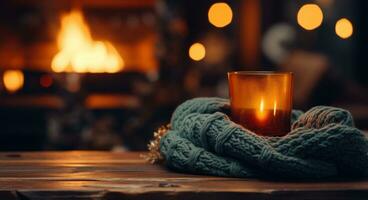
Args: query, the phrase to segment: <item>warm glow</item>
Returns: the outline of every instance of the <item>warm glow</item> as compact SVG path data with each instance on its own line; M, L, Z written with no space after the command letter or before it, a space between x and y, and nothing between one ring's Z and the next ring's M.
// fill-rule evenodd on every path
M194 43L189 49L189 57L194 60L196 61L200 61L201 60L205 57L206 53L206 49L205 49L204 45L203 45L200 43Z
M318 5L314 4L304 4L299 10L297 14L297 21L300 26L307 30L312 30L318 28L321 24L323 20L323 14L321 9Z
M52 70L56 72L76 72L83 73L87 72L96 73L104 73L102 72L114 73L122 70L124 66L124 62L123 60L115 48L110 42L104 41L94 41L91 35L89 28L85 22L81 12L76 10L61 17L61 28L57 40L59 51L54 57L52 61Z
M260 109L259 107L260 112L262 112L263 114L264 110L264 99L262 98L260 102Z
M220 3L216 3L211 6L208 12L208 19L210 23L216 27L220 27L218 28L224 27L231 23L233 15L233 13L231 7L227 4L222 2Z
M257 115L256 115L259 120L264 120L266 118L265 105L264 98L262 97L259 104L259 110L257 111Z
M261 135L274 136L280 136L289 132L290 128L290 121L292 105L292 83L293 77L291 73L273 72L246 72L232 72L228 73L229 85L229 91L231 112L231 116L233 121L254 132Z
M3 77L3 82L6 89L7 90L10 92L15 92L23 87L24 83L24 75L22 71L20 70L8 70L4 72Z
M344 39L346 39L350 37L353 33L353 26L351 22L347 19L346 18L342 18L336 22L335 29L336 34L340 37Z

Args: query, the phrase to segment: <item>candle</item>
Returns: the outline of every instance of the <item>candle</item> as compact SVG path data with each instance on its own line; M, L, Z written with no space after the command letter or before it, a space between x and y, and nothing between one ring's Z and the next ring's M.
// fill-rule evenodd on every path
M228 72L231 115L232 120L240 124L246 128L260 135L271 136L281 136L287 134L290 130L290 121L292 105L292 73L266 72L242 72Z

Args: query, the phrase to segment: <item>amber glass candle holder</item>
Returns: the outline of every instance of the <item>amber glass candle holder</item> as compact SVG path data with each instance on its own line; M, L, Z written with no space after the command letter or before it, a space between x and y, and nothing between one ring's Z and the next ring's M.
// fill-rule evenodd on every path
M257 134L267 136L281 136L287 134L290 130L290 122L292 106L292 101L293 77L292 73L286 72L241 71L237 72L228 72L229 89L231 108L231 119Z

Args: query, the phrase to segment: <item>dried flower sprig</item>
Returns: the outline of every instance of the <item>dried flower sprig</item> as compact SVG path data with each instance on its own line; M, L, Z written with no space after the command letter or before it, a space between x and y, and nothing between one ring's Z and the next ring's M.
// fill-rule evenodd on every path
M160 152L160 141L163 136L169 131L171 127L170 124L159 127L153 134L153 139L151 140L147 146L149 151L147 154L142 155L142 156L144 159L152 164L159 163L163 161L164 159Z

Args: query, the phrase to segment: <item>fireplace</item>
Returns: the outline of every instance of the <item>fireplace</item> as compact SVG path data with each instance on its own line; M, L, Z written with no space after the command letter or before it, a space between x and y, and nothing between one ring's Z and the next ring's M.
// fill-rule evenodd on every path
M0 11L0 72L2 79L0 86L0 110L1 129L4 139L2 143L3 150L19 149L110 149L122 143L121 132L129 132L122 129L127 117L132 117L136 114L135 110L141 106L141 98L152 86L151 82L158 74L158 62L154 51L157 41L156 14L155 8L156 2L152 0L131 1L127 0L86 1L58 0L53 2L45 1L32 1L16 0L3 2Z

